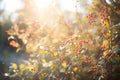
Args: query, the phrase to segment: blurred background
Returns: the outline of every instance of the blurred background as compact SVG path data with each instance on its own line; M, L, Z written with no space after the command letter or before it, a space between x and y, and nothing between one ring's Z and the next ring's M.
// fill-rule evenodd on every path
M112 29L106 28L101 29L100 26L106 26L107 24L101 23L101 18L96 18L96 22L94 25L94 18L90 18L90 20L89 20L87 16L92 13L96 12L95 15L100 16L99 14L101 9L102 9L101 5L106 5L110 13L109 14L106 18L110 17L108 21L108 26L113 27L113 26L119 26L120 24L120 0L99 0L101 1L93 0L0 0L0 80L27 80L25 78L21 78L21 76L16 78L10 78L9 75L14 73L9 73L11 64L15 67L13 64L16 63L17 65L30 63L29 62L31 58L32 60L31 56L35 56L36 54L31 55L31 53L36 53L36 46L42 48L46 46L49 49L45 49L49 52L51 45L52 47L56 47L56 51L58 50L57 54L61 48L59 44L65 41L72 36L83 36L79 39L85 39L89 38L88 41L91 40L90 44L95 44L95 46L100 46L98 42L100 42L101 45L103 43L101 42L107 38L99 38L97 32L102 32ZM117 27L118 33L117 32L115 35L111 35L116 37L113 41L117 41L110 45L118 45L118 43L120 39L119 32L119 28ZM92 54L92 51L96 53L100 53L97 47L91 50L92 46L88 45L86 49L90 49ZM20 30L19 35L18 35L17 31L17 26L15 31L15 32L11 30L16 28L14 27L18 25ZM17 43L12 42L14 43L12 44L18 44L19 47L10 44L11 41L16 41ZM32 43L32 48L28 49L28 43ZM37 32L32 35L32 39L28 37L33 34L32 33L33 32ZM100 78L94 80L106 80L101 78L101 75ZM72 80L83 79L81 78L77 78L75 79L70 79ZM93 25L89 24L89 22L93 21ZM118 55L120 50L117 47ZM25 36L21 34L25 32ZM95 59L96 63L98 60ZM110 80L117 79L115 78L114 78ZM43 80L41 79L35 79L38 80ZM119 36L114 36L117 34ZM74 49L72 49L74 54ZM35 46L35 51L34 52L34 48ZM93 57L99 56L97 56L98 54ZM13 36L13 35L17 35L17 36ZM77 38L75 41L77 42ZM61 79L59 80L63 80L65 79ZM97 7L92 7L95 6ZM27 35L27 40L26 38ZM73 44L76 45L78 44ZM78 45L77 48L79 47ZM116 27L115 28L116 31Z

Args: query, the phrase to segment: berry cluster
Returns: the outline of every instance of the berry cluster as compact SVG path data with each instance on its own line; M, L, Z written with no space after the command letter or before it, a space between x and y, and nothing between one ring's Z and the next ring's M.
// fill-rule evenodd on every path
M109 14L108 9L105 5L100 11L100 13L101 23L106 23L104 22L109 20Z
M95 13L91 13L87 15L87 16L89 23L90 24L94 24L96 20L97 16Z

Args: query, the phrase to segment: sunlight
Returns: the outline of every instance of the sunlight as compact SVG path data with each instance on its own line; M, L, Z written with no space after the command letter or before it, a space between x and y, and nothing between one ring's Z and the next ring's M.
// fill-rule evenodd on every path
M76 10L76 6L75 8L76 2L75 0L56 0L56 3L58 1L62 10L64 11L65 10L75 12ZM49 8L49 7L53 2L53 0L34 0L36 5L39 9L44 9Z
M35 5L40 9L43 9L48 8L51 1L49 0L34 0L35 1Z
M5 9L5 12L8 14L12 13L19 9L22 9L23 7L23 5L21 1L19 0L11 0L13 1L9 0L3 0L3 5Z
M73 11L71 12L76 12L76 1L74 0L60 0L61 9L64 10Z

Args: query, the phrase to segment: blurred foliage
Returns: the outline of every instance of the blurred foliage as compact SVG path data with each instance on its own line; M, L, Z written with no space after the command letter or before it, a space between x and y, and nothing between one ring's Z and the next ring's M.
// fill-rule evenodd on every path
M12 80L67 80L119 80L120 66L120 22L120 18L117 18L115 14L120 15L118 11L120 10L119 7L119 2L116 0L108 0L112 2L110 3L112 4L106 4L108 3L104 0L94 0L92 4L88 7L87 8L88 13L82 14L78 12L73 12L65 11L60 14L59 13L59 4L55 10L54 7L49 10L50 11L54 10L54 11L47 15L48 11L45 12L46 17L45 18L41 18L37 17L39 16L37 12L35 14L36 9L32 6L35 4L30 2L33 0L29 1L24 0L22 1L26 4L24 9L20 11L18 11L19 17L19 19L14 22L11 22L10 28L5 29L7 23L2 22L0 25L2 25L0 31L4 36L3 32L8 34L7 35L8 41L8 45L15 49L17 54L21 51L25 51L29 56L28 60L23 60L23 62L19 64L17 63L11 63L11 67L10 65L9 68L8 72L4 74L4 77L8 78ZM114 12L112 8L117 7L116 11ZM82 3L84 5L88 2L86 1ZM32 9L34 10L32 10L28 9L28 7ZM5 37L3 40L4 41Z

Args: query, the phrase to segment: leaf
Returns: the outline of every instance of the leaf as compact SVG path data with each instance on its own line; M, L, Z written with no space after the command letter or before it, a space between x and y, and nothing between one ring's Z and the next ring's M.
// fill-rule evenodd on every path
M67 65L65 61L61 64L63 68L67 68Z
M72 70L77 71L79 69L76 67Z
M108 44L108 40L104 40L103 43L106 47Z
M20 74L23 74L23 72L26 68L24 64L20 64L19 66L20 72Z
M41 54L43 55L48 53L49 52L45 50L41 50L40 53Z
M18 32L19 30L19 28L17 24L15 22L13 29L14 27L15 32Z
M16 52L19 52L21 49L22 48L17 48Z
M17 65L18 64L12 63L12 67L13 69L17 69L18 68Z
M22 69L26 68L25 67L25 65L24 64L20 64L19 68Z
M110 37L111 35L112 34L108 33L107 32L106 37Z
M106 21L104 23L107 28L109 27L109 23L110 22Z
M57 52L54 52L53 55L55 57L57 57L58 53L57 55Z
M15 48L19 47L19 44L15 41L13 40L9 43L12 47L16 47Z
M109 43L108 40L104 40L102 46L104 46L105 49L108 48Z
M13 35L14 31L12 30L9 30L5 31L8 35Z
M104 51L103 54L104 57L108 56L109 52L108 51Z

